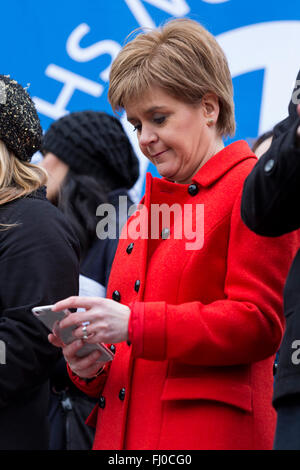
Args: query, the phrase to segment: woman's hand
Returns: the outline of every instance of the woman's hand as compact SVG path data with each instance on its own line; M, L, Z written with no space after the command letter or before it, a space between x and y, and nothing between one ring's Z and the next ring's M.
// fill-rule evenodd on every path
M89 337L85 340L89 343L119 343L128 339L128 326L130 311L128 307L113 300L99 297L94 298L90 297L77 297L73 296L59 302L52 307L53 311L78 308L82 308L86 310L70 314L60 322L59 327L64 328L74 325L79 326L73 331L73 335L77 338L83 338L84 334ZM83 330L83 324L85 324L85 329Z
M64 345L64 344L58 337L51 333L48 337L49 341L55 346L62 348L63 354L72 371L80 377L83 378L90 378L94 377L97 373L105 364L96 360L101 356L101 351L95 351L90 354L84 358L78 358L76 355L77 351L84 345L84 340L77 340L68 345Z
M62 348L64 356L73 372L83 378L91 378L97 373L103 364L97 361L101 354L99 351L95 351L84 358L78 358L76 355L77 351L83 346L84 342L93 343L116 343L128 340L128 326L130 311L128 307L110 299L85 297L70 297L55 304L52 308L53 311L78 308L86 310L83 311L71 313L59 323L59 328L65 328L74 325L78 326L73 332L74 337L79 339L66 346L55 334L49 335L49 341L54 345ZM87 338L82 340L83 336Z

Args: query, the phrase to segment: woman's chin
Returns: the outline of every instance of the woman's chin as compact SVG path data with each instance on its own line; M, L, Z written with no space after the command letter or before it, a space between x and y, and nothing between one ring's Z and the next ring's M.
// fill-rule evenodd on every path
M160 165L156 165L156 168L160 176L167 179L171 180L175 180L175 176L174 172L173 172L168 169L160 167Z
M170 181L175 181L175 177L174 176L167 173L163 174L164 173L159 173L161 177L166 179Z

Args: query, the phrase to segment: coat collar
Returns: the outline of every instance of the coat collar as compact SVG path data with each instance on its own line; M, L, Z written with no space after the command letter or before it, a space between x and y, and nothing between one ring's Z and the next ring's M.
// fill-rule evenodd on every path
M204 164L194 176L192 180L195 183L203 187L208 187L214 183L232 168L242 161L251 158L258 159L252 151L246 141L241 140L230 144L212 157ZM146 176L146 188L145 195L150 196L151 188L160 191L171 193L175 191L185 193L189 184L177 184L165 178L153 177L149 171ZM149 202L144 196L141 202L143 204Z
M212 157L204 164L194 176L192 181L203 187L208 187L219 179L232 168L240 162L249 158L257 159L256 155L251 150L247 142L242 140L230 144ZM165 178L153 178L149 172L147 175L147 181L146 188L150 189L152 179L159 188L165 188L169 192L174 192L175 186L178 191L181 187L184 191L184 187L189 185L177 184Z
M227 146L208 160L199 170L193 178L193 182L197 183L204 187L208 187L219 179L232 168L240 162L249 158L257 158L245 141L237 141Z
M29 193L26 197L42 199L47 199L46 194L46 186L41 186L31 193Z

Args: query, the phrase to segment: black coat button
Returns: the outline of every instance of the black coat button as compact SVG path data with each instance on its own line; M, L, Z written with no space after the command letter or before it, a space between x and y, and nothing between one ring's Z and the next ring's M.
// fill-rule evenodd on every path
M140 280L136 280L135 282L134 289L137 293L138 292L140 288Z
M132 251L134 246L134 243L131 243L127 246L126 251L128 254L131 254Z
M117 290L115 290L112 295L112 299L118 302L120 302L121 298L121 295L119 291Z
M99 401L99 407L103 409L104 407L105 409L105 398L104 396L100 396Z
M116 348L114 344L111 344L110 347L111 352L114 354L115 354L116 350Z
M125 398L125 388L122 388L119 393L119 398L122 402Z
M193 183L194 184L190 184L188 188L188 192L191 196L195 196L199 191L199 189L197 185Z

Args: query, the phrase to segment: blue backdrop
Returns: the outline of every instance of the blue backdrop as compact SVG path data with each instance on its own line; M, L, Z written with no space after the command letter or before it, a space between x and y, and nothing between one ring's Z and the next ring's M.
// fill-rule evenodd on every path
M250 140L269 129L287 114L287 107L300 63L300 5L298 0L147 0L54 0L43 2L39 0L18 0L14 2L2 2L0 34L1 46L1 73L10 75L25 86L30 83L29 92L34 99L45 131L52 121L71 111L94 109L112 112L107 100L109 65L120 49L127 35L137 27L155 27L170 17L189 17L197 20L214 34L227 55L233 78L235 94L237 129L235 140L241 138ZM155 172L137 150L141 163L141 177L136 187L138 193L142 193L145 170ZM122 120L136 148L135 137L126 122Z

